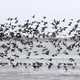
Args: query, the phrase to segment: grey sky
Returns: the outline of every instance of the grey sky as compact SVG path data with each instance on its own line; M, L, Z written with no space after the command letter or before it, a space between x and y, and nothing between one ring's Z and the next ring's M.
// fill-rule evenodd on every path
M80 10L79 12L80 7L79 2L80 4L80 0L0 0L0 16L4 17L9 16L17 16L15 15L22 16L29 16L27 15L31 16L33 14L41 15L54 16L80 16Z

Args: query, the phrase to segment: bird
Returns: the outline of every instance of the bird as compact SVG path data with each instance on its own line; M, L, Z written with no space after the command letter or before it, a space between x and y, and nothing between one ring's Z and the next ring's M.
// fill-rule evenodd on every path
M51 36L52 38L56 37L55 31L54 33L53 31Z
M65 66L63 66L66 71L68 70L65 62L64 65Z
M70 44L67 48L68 50L72 51L72 48Z
M52 58L49 58L51 59L47 59L50 61L52 61Z
M43 45L39 44L35 46L39 48L43 47Z
M49 63L48 68L49 70L51 68L53 64L51 63Z
M49 22L44 22L44 26L45 25Z
M9 21L12 21L14 19L10 17L6 19Z
M32 52L37 53L39 51L34 51Z
M65 18L61 21L64 22L65 22Z
M13 52L16 50L14 48L10 50Z
M19 55L15 54L13 56L17 58L19 58Z
M43 52L49 49L46 48L43 48L42 51Z
M80 21L80 19L78 19L77 22L78 24Z
M76 24L74 25L75 29L78 27L78 24Z
M45 26L44 28L43 26L41 32L44 32L47 27Z
M2 32L0 32L0 38L3 38L4 37L4 33Z
M44 16L43 19L46 19L46 16Z
M33 15L32 18L35 18L35 15Z
M69 58L69 61L74 62L75 60L73 58Z
M34 65L32 65L35 70L37 67L35 63L32 64Z
M62 52L66 55L68 55L70 54L66 51Z
M68 26L71 26L72 22L69 22Z
M50 51L49 50L43 53L42 54L50 55L49 54Z
M16 25L18 22L18 20L16 20L15 23Z
M0 32L4 30L2 29L4 28L0 27Z
M14 35L14 32L10 32L10 35L13 39Z
M7 48L7 45L3 44L0 46L3 48Z
M19 51L22 53L23 50L20 48L18 48L18 52Z
M31 52L28 52L28 56L32 55L31 54Z
M19 33L17 33L16 36L17 38L21 38L21 34Z
M60 69L61 68L61 64L63 63L58 63L57 68Z

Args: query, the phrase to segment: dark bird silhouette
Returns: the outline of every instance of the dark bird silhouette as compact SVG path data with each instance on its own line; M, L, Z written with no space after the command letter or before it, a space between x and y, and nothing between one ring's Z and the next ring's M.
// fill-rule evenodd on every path
M79 20L78 18L77 23L80 23L80 19Z
M47 50L49 49L45 48L41 50L43 51L42 52L46 51Z
M69 22L68 26L71 26L72 22Z
M60 69L61 68L61 64L63 63L58 63L57 68Z
M32 52L37 53L39 51L34 51Z
M2 51L0 54L0 58L1 56L3 58L5 55Z
M15 23L16 25L18 22L18 20L16 20Z
M31 54L31 52L28 52L28 56L32 55Z
M6 20L11 21L14 19L10 17Z
M64 22L65 22L65 18L61 21Z
M78 24L76 24L74 25L75 29L78 27Z
M44 16L43 19L46 19L46 16Z
M18 48L18 52L19 51L22 53L23 50L20 48Z
M49 50L43 53L42 54L50 55L49 54L50 51Z
M62 52L66 55L68 55L70 54L66 51Z
M10 32L10 35L13 39L14 35L14 32Z
M44 32L47 27L45 26L44 28L43 26L41 32Z
M48 24L48 22L44 22L44 25Z
M0 32L4 30L2 29L4 28L0 27Z
M53 31L51 37L54 38L52 37L56 37L56 33L54 32Z
M21 34L19 33L17 33L16 36L17 38L21 38Z
M69 58L69 61L74 62L75 60L73 58Z
M52 58L49 58L51 59L47 59L50 61L52 61Z
M49 70L51 68L53 64L51 63L49 63L48 68Z
M3 44L0 46L3 48L7 48L7 45Z
M67 49L72 51L72 48L70 44L67 48Z
M33 15L32 18L35 18L35 15Z
M35 46L39 48L43 47L43 45L39 44Z
M54 24L56 25L60 24L60 21L58 21L54 19Z
M19 58L19 55L15 54L13 56L17 58Z
M0 34L0 38L3 38L4 37L4 33L2 31Z
M14 48L10 50L13 52L16 50Z
M66 72L68 70L65 62L64 65L65 66L63 66Z

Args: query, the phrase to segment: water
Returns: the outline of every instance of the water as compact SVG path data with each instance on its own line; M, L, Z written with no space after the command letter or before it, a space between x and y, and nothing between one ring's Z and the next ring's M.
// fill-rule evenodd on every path
M76 75L66 74L60 74L54 73L56 74L52 73L38 74L26 74L18 72L4 72L6 73L2 72L4 73L0 73L0 80L76 80L74 79L79 80L80 80L80 75L76 74L78 75L74 74Z

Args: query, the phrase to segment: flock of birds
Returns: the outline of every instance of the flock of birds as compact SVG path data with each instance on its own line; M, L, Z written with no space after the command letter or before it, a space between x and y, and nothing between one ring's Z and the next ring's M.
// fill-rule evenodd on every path
M20 24L18 18L19 17L11 18L11 17L7 19L7 22L3 24L0 24L0 67L8 66L9 64L12 68L16 68L22 66L24 66L26 70L27 69L32 67L34 70L39 69L43 66L46 66L49 70L53 68L53 67L57 67L57 69L61 69L62 68L66 71L68 71L71 67L71 69L75 69L78 64L79 66L79 60L78 62L76 58L80 58L80 31L79 27L80 23L80 19L77 19L75 22L74 19L69 19L67 25L62 25L66 23L66 18L59 20L53 19L52 22L48 22L47 19L48 18L44 16L41 20L36 20L35 18L37 17L34 15L33 14L32 19L34 21L30 21L28 18L24 24ZM63 34L62 33L66 32L67 33ZM62 35L63 37L60 36L61 33ZM60 60L58 59L62 59L62 61ZM51 29L51 31L48 30ZM57 62L55 61L58 60ZM69 29L70 27L70 31ZM58 37L59 36L61 37Z

